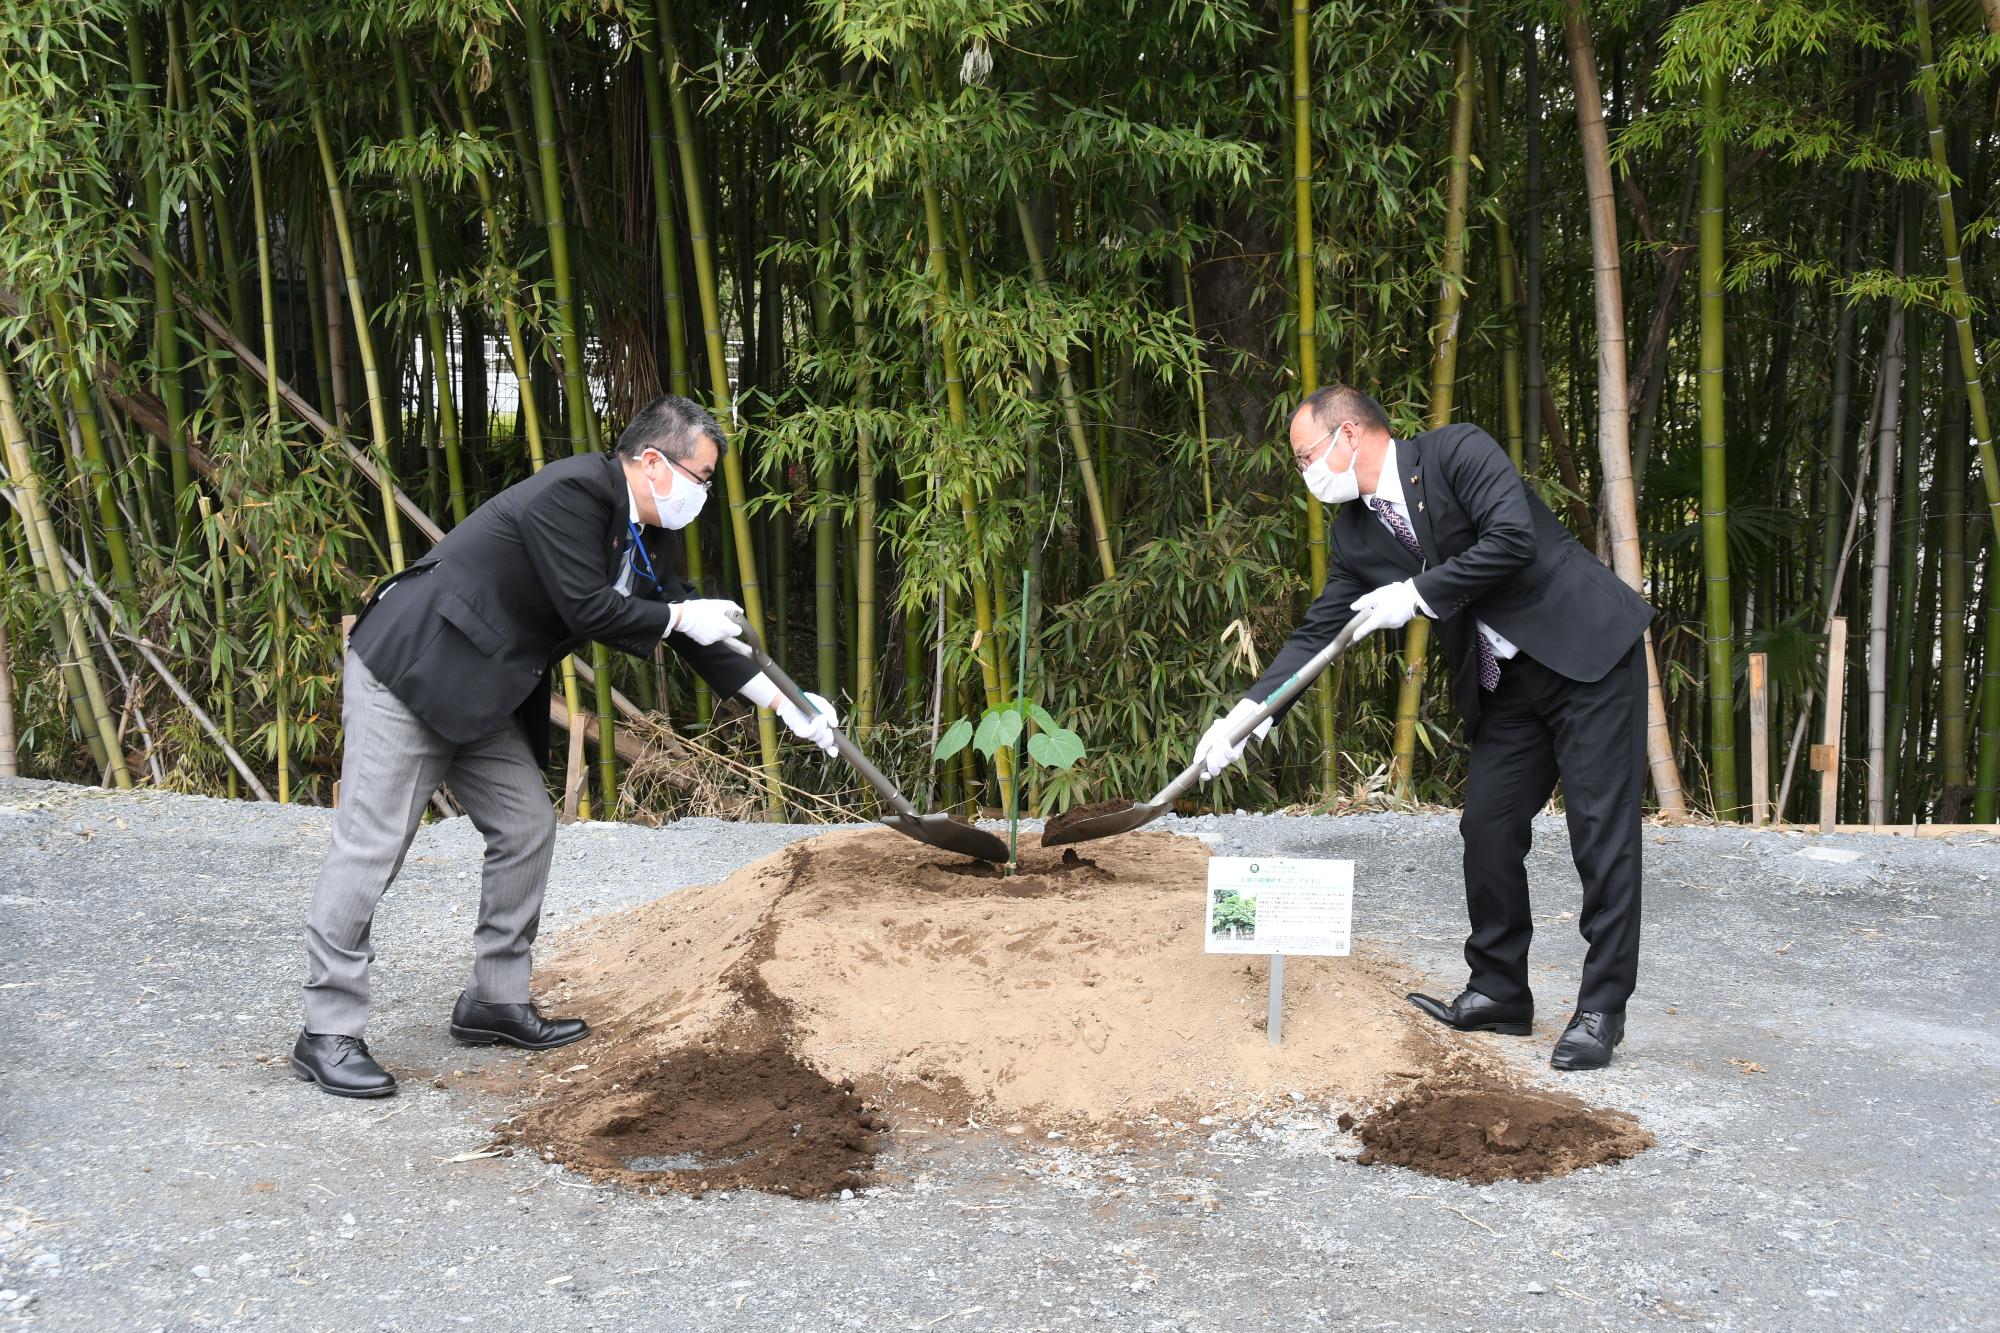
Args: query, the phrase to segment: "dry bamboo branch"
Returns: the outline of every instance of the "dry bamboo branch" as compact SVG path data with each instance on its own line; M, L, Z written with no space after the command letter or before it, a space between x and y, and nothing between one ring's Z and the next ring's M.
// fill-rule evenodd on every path
M79 586L85 589L110 617L115 634L133 645L159 678L180 701L214 742L260 800L270 802L270 794L213 720L160 658L149 640L126 629L118 620L116 608L89 575L67 551L57 546L57 553L73 573ZM11 491L4 492L11 503L19 504Z

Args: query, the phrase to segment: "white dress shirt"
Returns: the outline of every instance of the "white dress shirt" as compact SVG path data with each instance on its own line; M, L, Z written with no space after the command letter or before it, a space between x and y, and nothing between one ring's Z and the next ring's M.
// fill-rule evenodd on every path
M1374 496L1386 502L1414 533L1400 477L1396 441L1392 438L1385 453ZM1476 630L1488 641L1497 660L1510 659L1518 654L1518 647L1482 621L1475 619ZM1427 617L1436 619L1435 614L1419 593L1417 597L1418 606ZM1394 528L1378 513L1377 518L1396 540ZM1370 497L1363 495L1363 503Z

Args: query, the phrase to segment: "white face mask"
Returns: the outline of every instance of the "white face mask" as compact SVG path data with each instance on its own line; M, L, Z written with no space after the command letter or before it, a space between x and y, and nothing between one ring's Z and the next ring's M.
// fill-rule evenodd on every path
M1310 493L1324 503L1334 505L1345 503L1358 498L1360 493L1356 471L1358 460L1358 448L1350 451L1350 461L1346 469L1339 473L1332 472L1326 463L1340 443L1338 436L1323 454L1304 471L1302 479Z
M693 522L702 510L707 496L706 490L682 476L680 470L669 462L671 479L669 492L663 496L647 482L655 506L659 526L671 530L678 530Z

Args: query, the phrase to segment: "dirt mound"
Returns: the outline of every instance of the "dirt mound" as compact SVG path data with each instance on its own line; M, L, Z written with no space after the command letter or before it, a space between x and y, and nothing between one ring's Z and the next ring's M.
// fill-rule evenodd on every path
M1199 842L1163 832L1136 832L1076 849L1023 849L1020 874L939 852L883 830L816 837L752 864L723 881L604 916L568 933L538 981L547 1003L592 1020L593 1042L547 1060L534 1100L507 1129L510 1140L601 1178L693 1191L746 1186L810 1196L850 1186L867 1174L885 1122L907 1116L947 1123L1020 1121L1129 1135L1134 1124L1298 1101L1380 1104L1402 1086L1494 1066L1481 1047L1428 1021L1402 998L1414 980L1397 964L1361 946L1352 958L1296 958L1287 969L1286 1042L1274 1048L1265 1040L1267 962L1201 952L1207 851Z
M1630 1158L1654 1144L1653 1136L1623 1113L1588 1106L1567 1094L1489 1083L1442 1081L1422 1084L1391 1105L1361 1120L1354 1130L1363 1144L1362 1165L1399 1165L1444 1178L1484 1184L1503 1179L1535 1181Z

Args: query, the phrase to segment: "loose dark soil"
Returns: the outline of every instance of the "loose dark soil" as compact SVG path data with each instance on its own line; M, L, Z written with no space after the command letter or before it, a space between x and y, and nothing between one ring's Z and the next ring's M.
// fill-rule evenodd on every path
M783 1050L768 1045L748 1050L699 1047L678 1051L609 1094L560 1104L561 1161L591 1178L697 1194L747 1188L812 1199L865 1184L881 1131L887 1128L846 1080L836 1084ZM558 1128L531 1113L518 1136L530 1143Z
M1479 1083L1437 1084L1422 1084L1394 1104L1361 1120L1356 1131L1364 1146L1360 1164L1402 1166L1434 1176L1483 1185L1507 1178L1534 1181L1565 1175L1575 1170L1625 1160L1653 1145L1654 1137L1622 1112L1590 1107L1565 1094Z
M1123 813L1137 804L1127 798L1097 802L1069 809L1049 819L1044 826L1043 837L1045 846L1050 837L1063 832L1086 820L1109 814Z

